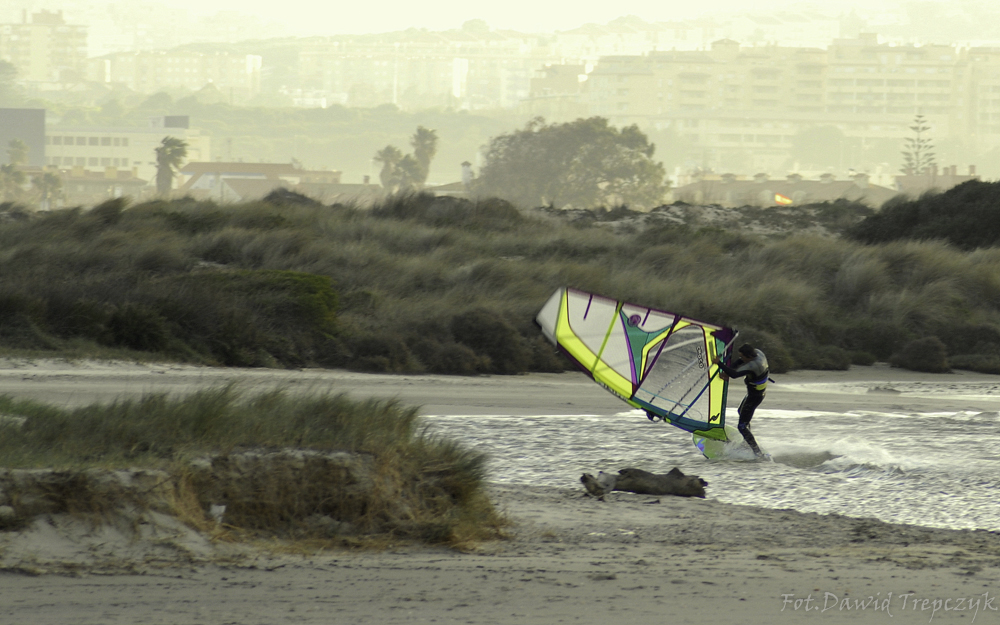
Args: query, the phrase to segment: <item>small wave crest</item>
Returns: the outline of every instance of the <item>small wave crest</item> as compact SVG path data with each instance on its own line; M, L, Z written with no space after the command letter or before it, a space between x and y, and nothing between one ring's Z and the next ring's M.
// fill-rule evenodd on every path
M842 473L854 476L859 473L880 473L886 475L900 475L905 473L904 469L905 461L897 457L885 447L877 443L857 437L848 437L840 439L809 444L783 445L771 451L775 462L802 469L833 473Z

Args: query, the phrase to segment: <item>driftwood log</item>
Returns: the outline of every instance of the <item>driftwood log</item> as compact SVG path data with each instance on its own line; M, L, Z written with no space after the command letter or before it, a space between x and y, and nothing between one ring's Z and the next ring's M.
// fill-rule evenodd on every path
M666 474L656 474L636 468L620 469L617 475L601 472L595 477L589 474L582 474L581 481L588 492L601 500L607 492L622 491L648 495L669 495L705 498L706 481L697 476L687 476L676 467Z

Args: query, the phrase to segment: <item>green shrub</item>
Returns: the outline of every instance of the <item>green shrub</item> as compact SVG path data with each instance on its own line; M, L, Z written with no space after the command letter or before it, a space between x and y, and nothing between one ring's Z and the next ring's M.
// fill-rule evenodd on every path
M232 366L261 366L272 358L281 364L298 366L313 361L324 342L337 333L336 320L337 296L328 277L286 271L227 271L193 273L151 281L143 285L141 292L146 301L154 302L171 322L176 336L197 351L207 352L224 364Z
M3 344L16 349L35 349L48 350L57 349L58 345L43 329L40 322L44 319L45 304L41 299L17 293L0 293L0 340Z
M918 240L940 239L967 250L995 246L1000 242L1000 221L997 208L1000 204L1000 182L989 182L970 180L943 193L937 194L926 194L915 200L898 199L885 204L881 211L865 219L846 231L847 236L855 240L867 243L884 243L901 239Z
M109 345L160 345L157 357L246 366L338 366L390 371L515 372L563 370L569 362L542 341L532 319L555 287L570 286L711 321L766 333L772 345L767 351L775 371L802 366L842 366L845 360L887 359L915 337L939 336L951 355L988 353L995 340L984 328L1000 328L1000 253L989 247L966 253L942 242L897 241L873 247L831 237L796 235L766 238L742 230L739 219L833 223L860 215L855 206L817 206L795 215L737 209L725 228L668 225L677 207L640 214L619 206L607 211L520 211L498 200L471 201L419 195L390 198L373 210L259 202L222 206L189 198L131 206L117 201L90 211L71 209L0 222L0 292L21 303L0 311L8 323L0 329L0 348L52 350L93 343L96 336ZM162 318L167 337L139 340L141 324L131 330L121 311L128 303ZM629 220L630 234L619 223L599 222L620 217ZM592 227L575 228L581 214ZM467 311L478 311L479 318L463 319ZM340 311L333 280L344 301ZM116 310L115 333L107 327Z
M490 372L502 374L514 374L524 372L531 360L531 355L521 335L502 317L495 312L484 309L475 309L453 316L450 325L450 330L456 341L467 346L478 354L490 358Z
M164 350L168 343L170 334L166 320L156 312L143 306L131 303L126 303L111 314L107 322L104 342L111 345L120 346L139 351L149 351L154 352Z
M852 351L850 354L850 360L852 365L867 366L872 366L878 361L877 357L872 353L865 351Z
M537 336L528 341L532 356L529 371L550 372L554 373L566 371L575 370L577 367L546 339L542 336Z
M130 201L126 196L108 200L94 207L86 215L86 220L96 222L104 226L109 226L117 224L121 221L124 212Z
M964 354L1000 354L1000 326L988 323L946 322L934 329L934 333L945 345L949 355Z
M994 374L1000 374L1000 355L994 354L960 354L949 357L949 362L954 369L970 370L981 373Z
M840 264L833 277L832 294L835 300L846 307L863 306L874 294L891 288L890 272L887 264L873 249L858 250L845 259Z
M767 357L770 373L784 373L796 367L795 359L780 337L770 333L752 328L742 328L733 346L734 356L740 346L745 343L749 343L764 352Z
M112 311L105 305L90 299L79 299L68 293L56 292L48 296L45 309L45 325L55 335L63 338L80 337L95 340L99 339L104 332Z
M155 245L139 251L135 257L135 267L140 271L148 273L161 275L185 272L191 268L194 263L184 252L176 247L161 245Z
M852 351L862 351L870 353L879 360L887 361L892 354L899 350L901 345L913 340L913 332L907 328L888 319L863 317L851 320L845 334L845 348Z
M162 213L163 218L170 227L185 234L192 235L214 232L222 229L229 223L231 214L220 210L204 210L206 211L190 212L171 211Z
M393 372L401 372L410 370L412 357L409 350L403 339L397 335L385 332L364 332L345 337L344 345L350 354L349 367L357 370L380 373Z
M943 373L951 370L948 362L946 348L943 342L936 337L925 337L908 342L897 352L890 357L890 363L894 366L915 371L934 373Z
M473 375L491 370L492 365L491 360L487 357L479 355L465 344L442 342L425 338L417 339L409 349L424 366L428 372L442 374L467 375Z
M795 364L799 368L815 370L848 370L852 362L851 355L846 351L834 345L817 345L810 348L799 349L794 351Z

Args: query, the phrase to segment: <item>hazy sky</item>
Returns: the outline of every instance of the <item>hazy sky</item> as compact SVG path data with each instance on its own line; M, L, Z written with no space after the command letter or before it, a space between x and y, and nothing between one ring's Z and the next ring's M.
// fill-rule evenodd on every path
M667 21L690 18L712 13L745 13L749 11L766 11L788 6L811 7L826 14L836 14L856 4L855 0L836 0L792 3L787 0L755 0L751 3L741 0L633 0L624 3L605 0L580 0L571 3L546 0L506 0L489 2L462 0L432 0L428 2L415 2L411 0L380 0L365 2L324 2L317 0L177 0L170 3L198 14L213 13L220 10L234 10L284 24L294 33L341 34L384 32L414 27L441 30L460 27L466 20L483 19L493 28L518 30L524 32L547 32L572 29L589 22L605 23L624 15L636 15L648 21ZM880 2L865 2L869 7Z

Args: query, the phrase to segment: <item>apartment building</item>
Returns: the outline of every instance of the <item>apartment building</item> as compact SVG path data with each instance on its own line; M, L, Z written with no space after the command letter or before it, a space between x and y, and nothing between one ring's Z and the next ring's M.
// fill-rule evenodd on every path
M86 74L89 81L111 85L121 85L141 93L153 93L164 88L183 88L196 91L213 84L224 96L228 96L237 102L244 102L260 93L262 56L221 52L204 53L190 50L168 50L164 51L141 51L114 53L90 59L86 62Z
M966 119L966 131L968 136L976 138L975 145L981 149L988 149L995 146L1000 146L1000 48L972 48L967 52L965 70L967 77L967 87L963 95L968 100L969 113Z
M836 127L846 139L841 160L846 168L892 140L898 147L917 113L926 116L937 141L959 138L983 151L1000 145L1000 50L983 48L963 49L941 45L880 45L874 35L863 34L855 39L836 39L827 49L768 46L746 48L731 40L718 40L706 51L651 52L643 55L602 57L589 77L587 98L590 114L609 117L615 125L637 124L646 129L672 128L698 146L704 167L723 167L726 160L743 159L742 166L756 170L777 169L787 162L795 137L799 132L825 126Z
M31 14L30 20L26 9L23 14L23 22L18 24L0 24L0 59L12 63L18 69L18 80L42 88L46 85L53 87L67 83L77 83L82 80L87 52L87 30L85 26L66 24L61 11L57 12L42 11Z
M551 122L561 122L570 121L587 115L587 104L584 100L584 93L588 85L588 71L593 69L585 64L559 64L546 66L536 72L530 83L529 96L521 100L518 106L519 112L530 117L542 117Z
M531 79L538 68L548 64L561 62L538 37L517 33L448 31L406 33L404 38L398 33L360 37L318 40L302 47L298 57L298 83L302 88L325 94L330 101L346 103L351 106L370 106L389 102L405 107L452 106L458 108L481 108L513 107L529 96Z
M210 137L199 130L187 127L187 121L185 117L168 119L166 125L163 118L153 118L149 127L141 128L111 127L50 127L46 129L45 148L47 165L63 168L80 168L84 171L105 172L109 169L126 170L131 171L135 177L146 180L154 180L156 171L155 150L166 136L177 137L187 142L187 161L210 161Z

